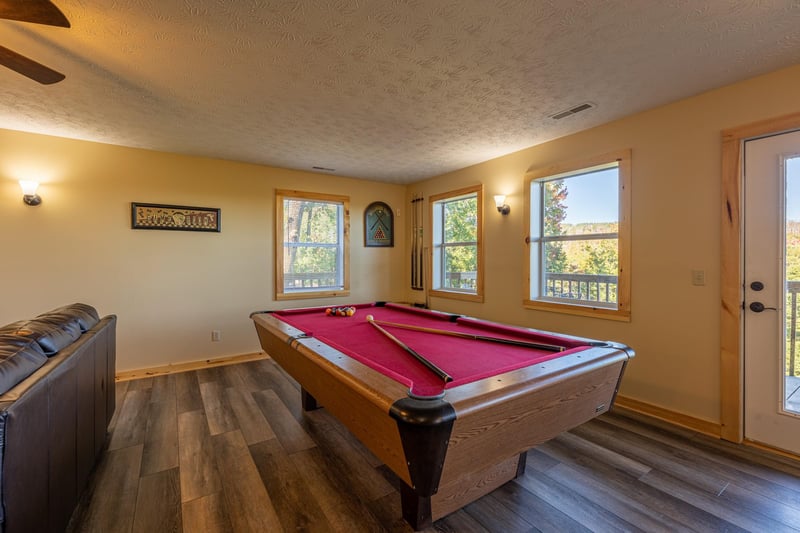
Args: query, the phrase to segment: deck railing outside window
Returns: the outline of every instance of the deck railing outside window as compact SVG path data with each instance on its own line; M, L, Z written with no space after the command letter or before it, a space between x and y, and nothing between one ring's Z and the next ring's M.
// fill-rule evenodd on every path
M447 272L445 275L445 280L446 284L445 288L450 289L455 289L476 290L477 286L477 273L473 271L471 272Z
M617 276L613 275L580 274L568 273L554 273L548 272L545 277L545 297L559 298L610 303L615 303L617 299Z
M557 298L566 298L578 300L611 303L616 302L617 288L617 276L610 275L553 273L546 273L546 296ZM476 272L450 272L446 274L447 288L460 289L474 289L476 282Z
M787 281L787 303L787 322L786 326L788 361L787 376L800 376L800 369L797 364L797 349L798 337L797 332L798 298L798 293L800 293L800 280Z
M337 287L337 276L335 272L329 273L284 273L284 283L287 290L295 289L318 288L330 288Z

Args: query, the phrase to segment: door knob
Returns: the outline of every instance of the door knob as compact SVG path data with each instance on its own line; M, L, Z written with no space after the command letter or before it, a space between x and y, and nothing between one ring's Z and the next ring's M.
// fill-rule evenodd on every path
M754 312L759 313L760 313L766 310L778 310L774 307L765 307L763 303L761 302L756 301L749 304L749 309Z

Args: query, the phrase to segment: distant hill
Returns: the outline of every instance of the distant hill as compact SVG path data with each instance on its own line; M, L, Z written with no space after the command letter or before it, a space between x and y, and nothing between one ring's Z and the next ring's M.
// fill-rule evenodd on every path
M574 235L590 233L614 233L618 231L618 223L614 222L604 222L606 223L596 222L573 224L563 223L562 221L561 226L565 235Z
M618 268L617 245L616 240L577 240L558 243L565 256L564 273L598 274L611 275L616 275ZM590 223L570 224L561 222L561 227L564 235L580 235L614 233L618 232L618 223Z

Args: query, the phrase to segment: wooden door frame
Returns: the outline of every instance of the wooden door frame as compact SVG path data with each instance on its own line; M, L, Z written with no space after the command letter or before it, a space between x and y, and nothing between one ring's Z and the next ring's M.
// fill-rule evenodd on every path
M720 275L721 305L720 332L720 398L721 438L735 442L742 442L744 437L743 374L743 348L742 344L743 330L742 314L743 306L743 257L742 242L743 238L742 215L742 163L744 140L800 129L800 111L789 115L768 119L722 131L721 200L721 252Z

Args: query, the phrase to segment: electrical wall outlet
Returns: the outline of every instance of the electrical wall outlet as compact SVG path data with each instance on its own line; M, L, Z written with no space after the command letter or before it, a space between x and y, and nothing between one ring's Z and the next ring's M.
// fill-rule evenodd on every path
M212 342L220 342L221 340L221 331L217 330L212 330L211 334L211 338Z
M692 285L697 286L705 286L705 270L692 270L691 275Z

